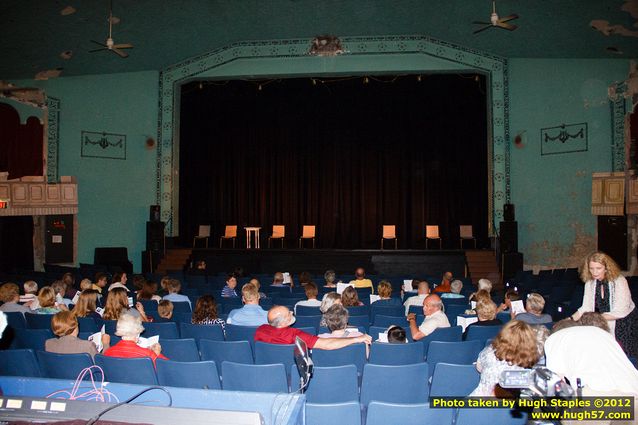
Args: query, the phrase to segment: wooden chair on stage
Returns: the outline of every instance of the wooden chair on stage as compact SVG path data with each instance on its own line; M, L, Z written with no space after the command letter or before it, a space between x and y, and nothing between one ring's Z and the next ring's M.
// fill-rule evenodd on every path
M439 226L437 225L426 225L426 250L428 247L428 241L433 240L438 240L439 244L439 249L443 248L442 247L442 241L440 237L439 230Z
M274 239L280 239L281 241L281 247L284 248L285 242L285 225L273 225L272 234L268 239L268 246L270 249L271 245L271 240Z
M463 246L463 241L466 240L472 240L474 243L474 247L476 250L476 239L473 234L473 226L471 225L461 225L459 226L460 232L460 247L462 250Z
M383 251L384 247L384 240L394 240L395 250L398 248L398 240L396 236L396 226L394 225L383 225L382 229L381 248Z
M206 247L207 249L208 247L208 243L210 235L210 225L199 225L198 232L198 234L194 237L193 242L193 247L194 249L197 240L200 239L205 239Z
M222 247L223 240L228 239L232 239L232 245L234 249L235 247L235 242L237 235L237 225L226 225L225 227L225 231L224 235L220 237L220 241L219 245L221 249Z
M314 225L303 225L302 231L302 235L299 239L299 248L302 248L302 243L303 239L311 239L312 241L312 247L314 250L315 246L315 238L316 226Z

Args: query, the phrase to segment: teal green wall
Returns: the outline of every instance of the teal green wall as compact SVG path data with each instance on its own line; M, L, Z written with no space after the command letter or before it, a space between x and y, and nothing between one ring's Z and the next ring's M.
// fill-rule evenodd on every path
M596 248L596 217L591 215L591 173L611 171L611 154L612 126L610 105L607 98L607 88L612 82L627 79L629 60L581 60L511 59L510 63L510 132L512 141L518 133L523 133L524 146L520 149L512 145L511 156L511 196L516 208L516 217L519 224L519 251L524 252L526 265L571 266L578 265L583 256ZM582 122L588 123L588 152L541 156L540 128Z
M148 205L155 204L156 184L156 147L150 150L145 147L147 137L157 137L158 96L158 71L60 78L42 82L28 82L44 88L48 96L60 99L59 176L69 175L77 177L79 200L78 262L92 263L94 247L125 246L136 271L141 271L141 253L145 248L145 223L148 218ZM84 158L80 157L81 135L82 130L126 134L126 160L95 158Z

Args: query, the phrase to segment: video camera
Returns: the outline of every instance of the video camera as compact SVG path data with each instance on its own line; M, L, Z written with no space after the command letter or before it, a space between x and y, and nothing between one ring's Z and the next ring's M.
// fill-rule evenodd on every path
M516 370L506 370L502 372L499 378L499 385L504 388L521 389L521 396L563 397L566 398L574 397L575 393L572 387L562 380L560 376L545 367L536 367L532 369Z

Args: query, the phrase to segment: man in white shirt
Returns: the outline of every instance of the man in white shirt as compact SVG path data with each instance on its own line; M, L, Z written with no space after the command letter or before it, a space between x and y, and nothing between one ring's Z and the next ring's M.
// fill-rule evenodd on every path
M438 328L450 327L449 321L442 309L443 304L439 296L435 294L431 294L426 296L423 303L423 309L425 318L422 324L418 328L416 324L416 314L412 313L408 314L407 319L411 330L412 338L416 341L424 338Z
M294 312L296 316L297 313L297 306L320 307L322 302L317 300L318 290L317 286L311 282L304 285L307 300L300 301L296 303L294 307Z
M418 295L407 298L404 303L405 309L405 314L408 315L410 306L422 306L425 298L430 292L428 282L424 281L421 281L418 283L417 294Z

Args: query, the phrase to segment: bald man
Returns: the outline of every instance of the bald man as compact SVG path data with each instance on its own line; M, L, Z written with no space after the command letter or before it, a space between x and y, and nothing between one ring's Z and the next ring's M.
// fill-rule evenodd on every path
M255 341L260 341L275 344L293 344L298 335L310 349L315 348L326 350L332 350L339 349L352 344L359 343L371 344L371 337L365 334L361 336L349 338L320 338L291 327L295 321L295 317L287 307L283 306L273 306L268 313L268 324L261 325L257 330L254 337Z
M418 328L416 322L416 315L413 313L408 314L407 319L409 323L413 340L419 340L424 338L438 328L450 327L450 324L446 315L442 310L443 303L438 295L434 294L427 295L423 302L423 311L426 318Z
M409 312L410 306L422 306L425 298L430 292L429 285L427 281L419 281L417 289L417 295L408 298L404 303L406 317Z

